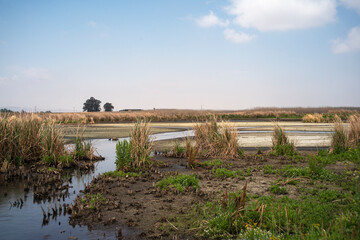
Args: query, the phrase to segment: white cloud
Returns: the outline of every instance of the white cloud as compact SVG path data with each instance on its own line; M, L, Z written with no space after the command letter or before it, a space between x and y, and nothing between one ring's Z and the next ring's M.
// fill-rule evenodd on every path
M196 19L196 23L201 27L209 28L210 27L219 26L224 27L228 26L229 22L227 19L226 21L219 19L211 10L209 14L209 15L204 16L200 18Z
M88 26L92 27L93 28L97 28L97 23L91 20L91 21L88 22Z
M353 28L349 31L346 39L337 39L333 41L333 44L332 49L334 53L345 53L360 50L360 25L358 26Z
M229 40L235 43L245 43L250 41L256 37L255 35L249 35L245 33L241 32L239 32L239 33L232 29L225 29L224 32L225 39Z
M360 0L340 0L341 3L348 8L352 8L356 10L359 15L360 13Z
M49 70L42 68L36 68L32 67L34 68L28 68L24 70L23 69L22 77L27 80L34 81L48 81L53 79L53 75Z
M231 0L231 5L226 8L228 13L235 16L234 23L247 28L255 28L261 31L274 31L281 30L302 29L321 26L326 24L335 20L336 12L336 0L253 0Z

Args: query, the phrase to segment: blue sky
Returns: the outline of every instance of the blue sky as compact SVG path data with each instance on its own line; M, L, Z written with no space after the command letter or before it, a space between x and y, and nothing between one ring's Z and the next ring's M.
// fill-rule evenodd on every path
M30 110L44 110L81 111L84 101L92 96L102 101L113 103L115 110L129 108L233 109L240 109L256 107L360 106L360 0L232 0L227 1L159 0L138 0L38 1L0 0L0 107L17 107Z

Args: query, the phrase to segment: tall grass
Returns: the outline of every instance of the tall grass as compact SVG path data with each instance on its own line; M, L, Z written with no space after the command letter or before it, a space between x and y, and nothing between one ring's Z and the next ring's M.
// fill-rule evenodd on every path
M43 126L41 133L42 143L42 159L46 161L47 162L58 162L61 156L65 153L63 137L61 130L58 128L54 121L51 121Z
M36 113L36 115L44 121L51 119L59 123L72 124L110 123L123 122L132 122L139 118L145 118L154 121L165 121L198 120L205 121L208 117L209 113L223 119L254 119L269 118L273 119L284 118L301 119L306 114L312 114L316 113L323 114L324 119L331 119L336 113L343 119L345 119L352 114L359 113L360 108L356 107L350 107L332 108L326 107L324 108L260 108L232 111L197 110L159 109L154 110L132 111L110 112L101 112L53 113ZM19 113L11 113L15 115Z
M42 124L42 121L37 117L33 115L28 115L17 117L5 115L5 116L0 117L0 163L5 161L19 165L23 163L42 159L43 157L56 159L64 153L64 145L62 139L61 133L53 123Z
M122 140L124 141L119 141L116 145L116 159L115 163L117 167L117 170L124 170L130 164L132 160L131 153L132 145L132 141Z
M293 142L290 141L285 133L284 129L282 128L277 124L274 127L274 129L272 137L272 148L273 152L277 155L286 155L291 156L296 154L296 150Z
M331 145L330 150L332 153L336 154L347 151L349 146L349 141L348 132L346 132L342 121L340 118L336 118L335 122L334 123L334 132L332 135Z
M83 135L84 135L85 129L84 127L78 126L76 133L75 140L74 148L73 153L74 157L79 160L89 159L91 160L95 157L94 152L95 150L90 140L86 140Z
M349 122L349 143L352 148L353 147L359 146L360 142L360 115L352 115L351 117L350 115Z
M339 154L340 153L345 152L351 147L355 148L359 146L360 142L360 116L358 115L351 115L349 118L349 129L346 131L342 121L339 117L337 117L334 123L334 132L332 136L331 146L330 151L335 154Z
M131 148L131 155L134 161L134 165L137 166L145 165L145 164L149 159L151 151L152 144L149 139L150 135L150 128L149 124L150 123L145 120L137 120L136 124L135 124L131 134L132 147Z
M116 150L116 161L117 169L120 170L125 169L131 167L136 167L143 166L149 161L151 151L152 143L149 138L150 136L150 128L149 123L145 120L137 120L132 130L131 134L131 138L130 142L124 141L117 143Z
M206 121L204 124L199 123L194 126L195 140L196 143L195 146L199 153L201 155L205 157L217 157L230 159L231 158L235 158L239 156L239 148L237 140L237 133L236 129L227 122L222 121L219 125L215 116L211 116L210 120Z

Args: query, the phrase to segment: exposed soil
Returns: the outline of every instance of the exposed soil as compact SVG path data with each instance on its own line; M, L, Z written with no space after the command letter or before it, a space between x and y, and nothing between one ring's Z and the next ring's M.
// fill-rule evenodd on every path
M90 185L85 188L83 195L77 197L71 211L70 224L86 225L90 228L102 226L112 226L119 230L119 239L173 239L173 237L186 238L190 239L195 238L194 233L185 226L185 229L180 229L171 223L176 220L176 215L183 214L192 210L194 204L208 202L222 195L225 190L229 192L240 191L243 187L246 181L248 181L247 193L261 196L270 194L269 188L276 179L275 175L263 173L264 165L271 165L279 169L285 164L292 163L285 159L260 155L254 155L239 159L225 161L227 169L232 170L242 169L245 173L249 166L253 171L244 178L216 178L209 168L201 167L193 169L187 167L187 160L182 158L168 158L156 155L153 160L161 164L156 164L140 177L109 177L102 175L92 181ZM180 192L174 189L161 190L153 185L165 177L179 173L194 174L199 178L199 186L197 190L190 189ZM98 202L90 208L88 201L81 200L85 196L92 196L100 193L104 199L103 203ZM288 186L288 197L295 197L299 194L294 186ZM168 225L172 232L163 229L164 224ZM305 163L294 163L294 165L305 165ZM133 231L126 231L129 227Z

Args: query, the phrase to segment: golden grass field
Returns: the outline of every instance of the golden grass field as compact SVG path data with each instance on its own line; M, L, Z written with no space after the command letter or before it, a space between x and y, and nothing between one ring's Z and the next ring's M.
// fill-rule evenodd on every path
M360 113L360 108L256 108L249 110L223 111L207 110L187 110L165 109L161 109L137 111L105 112L85 112L63 113L32 113L38 117L45 121L51 119L59 123L72 124L112 123L127 122L134 122L139 118L145 118L154 122L179 121L203 121L208 119L209 115L214 115L223 119L236 120L263 119L275 119L279 120L284 119L302 120L305 122L331 122L336 114L339 116L345 121L350 114ZM12 114L18 115L21 113L13 113Z

